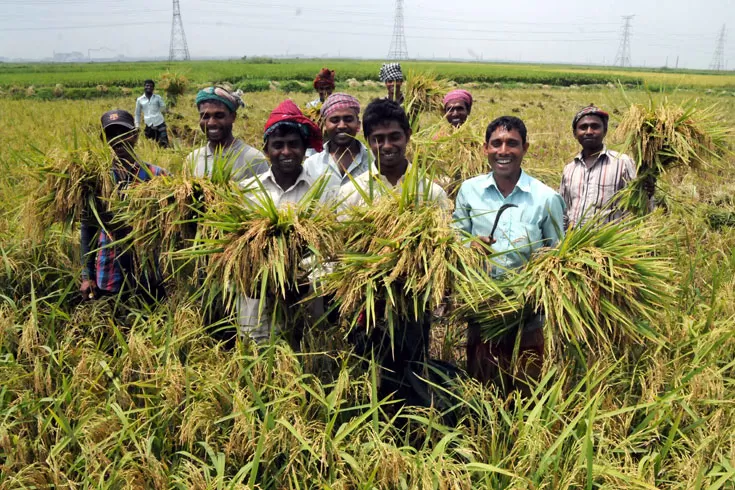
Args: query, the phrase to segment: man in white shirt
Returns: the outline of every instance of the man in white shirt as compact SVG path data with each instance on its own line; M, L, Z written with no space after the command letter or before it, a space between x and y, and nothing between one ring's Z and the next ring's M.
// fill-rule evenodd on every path
M363 116L363 131L377 164L355 179L341 186L339 192L342 209L366 204L365 196L370 200L387 192L401 192L403 181L410 166L406 156L406 150L412 134L407 116L399 104L389 99L375 99L367 107ZM443 188L427 179L421 179L419 191L428 199L435 200L444 208L450 210L452 206Z
M290 100L286 100L274 110L265 126L264 136L265 148L270 164L270 169L260 175L242 181L240 185L245 191L245 197L254 202L263 201L265 192L277 207L283 207L296 203L303 198L320 177L308 173L303 164L306 149L310 147L321 149L321 131L313 122L304 116L296 105ZM264 314L259 317L260 298L254 298L241 295L238 302L238 318L241 333L248 336L260 345L269 341L272 327L277 331L282 327L273 323L267 302L263 309Z
M240 181L267 171L269 167L268 163L262 152L250 146L243 141L234 137L233 132L233 126L237 116L237 109L243 105L239 97L223 88L212 86L199 91L195 101L199 112L200 120L200 127L207 137L207 144L195 150L186 157L192 173L196 177L206 177L218 180L227 180Z
M304 162L304 166L311 175L326 175L330 180L330 186L338 187L350 182L350 178L356 178L368 171L372 159L366 147L356 137L360 127L360 103L355 97L342 93L334 93L327 98L322 107L321 114L324 130L328 139L322 152L311 156Z
M145 125L144 135L147 139L151 139L157 142L162 148L167 148L169 144L166 125L164 120L163 113L167 110L163 98L154 93L155 84L153 80L149 79L144 81L144 94L137 99L136 104L134 119L136 129L140 128L141 116L142 113Z

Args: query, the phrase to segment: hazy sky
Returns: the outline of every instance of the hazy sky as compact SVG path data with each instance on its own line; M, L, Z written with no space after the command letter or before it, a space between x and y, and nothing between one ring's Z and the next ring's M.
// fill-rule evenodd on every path
M735 0L712 0L696 2L689 0L566 0L562 1L536 0L493 1L489 0L405 0L404 24L409 57L476 58L495 60L612 64L618 51L623 15L633 15L631 35L631 59L634 66L662 66L667 62L673 68L678 55L680 68L707 68L711 63L720 29L726 23L732 33L727 36L724 52L728 69L735 68ZM384 58L388 52L393 30L395 0L320 2L316 0L180 0L182 17L191 57L274 55L331 56ZM172 0L0 0L0 57L46 58L57 52L78 51L96 57L167 57L171 32Z

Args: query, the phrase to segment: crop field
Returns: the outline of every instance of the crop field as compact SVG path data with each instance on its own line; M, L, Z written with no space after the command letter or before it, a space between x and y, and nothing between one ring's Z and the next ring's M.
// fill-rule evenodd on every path
M76 146L99 146L99 116L113 107L133 111L143 80L168 70L167 63L34 66L0 65L0 121L0 372L0 489L22 488L341 489L461 489L484 488L541 489L735 489L735 156L669 171L659 180L656 193L659 209L641 220L633 242L666 269L661 293L670 299L652 312L650 339L596 344L586 352L565 349L544 365L542 378L527 394L483 384L464 376L440 390L446 398L443 406L416 407L378 396L378 368L374 361L355 359L345 328L322 326L308 332L298 353L282 341L261 349L244 340L229 344L213 333L201 304L184 281L172 285L167 299L154 307L118 305L113 298L82 303L80 295L79 227L54 224L35 232L28 206L41 183L37 171L47 155ZM622 143L612 133L632 103L663 102L676 105L695 99L698 107L714 107L719 126L735 129L735 78L731 75L600 70L549 66L407 63L408 69L428 70L471 89L476 100L467 124L478 138L492 119L505 114L521 117L528 127L530 146L523 169L555 189L559 186L562 168L579 150L571 132L571 119L578 109L592 102L612 113L608 144L617 149ZM270 64L207 62L176 65L192 85L166 117L174 147L164 150L141 137L137 149L139 156L180 176L185 155L203 143L192 88L210 82L309 81L323 63L308 61ZM275 87L245 94L234 132L254 147L262 145L263 126L271 110L287 96L302 107L314 94L297 91L287 94ZM433 319L431 356L464 369L465 324L448 314ZM354 92L364 106L384 91L364 81L376 79L378 63L341 61L328 64L338 72L338 89ZM110 90L102 97L80 100L61 95L47 100L27 93L28 86L51 89L60 83L67 90L102 86L134 89L126 95ZM415 156L437 150L432 136L444 126L440 114L424 113L409 150ZM441 148L444 161L459 156L481 162L481 148ZM646 83L666 90L653 92L631 86ZM735 141L731 130L727 137L731 150Z

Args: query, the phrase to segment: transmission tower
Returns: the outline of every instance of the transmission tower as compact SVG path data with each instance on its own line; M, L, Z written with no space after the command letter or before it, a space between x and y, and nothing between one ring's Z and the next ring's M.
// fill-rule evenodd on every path
M719 34L717 40L716 48L709 68L711 70L720 71L725 69L724 56L724 51L726 31L726 27L724 23Z
M180 10L179 0L173 0L173 14L170 45L169 61L173 61L190 60L190 57L188 47L185 36Z
M393 34L388 55L388 60L404 60L408 59L408 56L406 42L404 31L403 16L403 0L396 0L396 4Z
M621 33L621 39L616 56L614 64L615 66L626 67L631 67L632 65L631 61L630 48L631 22L635 15L622 16L623 22L624 22Z

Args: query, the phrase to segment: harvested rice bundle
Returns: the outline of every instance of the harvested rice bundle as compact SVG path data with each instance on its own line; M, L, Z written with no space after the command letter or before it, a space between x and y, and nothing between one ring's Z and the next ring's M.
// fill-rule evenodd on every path
M420 320L424 313L440 306L454 282L472 271L480 263L476 252L463 244L461 239L452 227L450 213L436 201L427 198L418 184L417 172L410 172L405 179L402 193L384 192L371 205L348 208L343 233L347 240L333 271L325 277L323 286L326 293L333 293L338 300L341 317L355 319L361 313L365 313L367 328L374 327L380 315L391 333L400 320Z
M220 238L209 243L211 256L208 268L208 284L221 284L230 303L235 292L248 296L285 298L289 290L298 289L308 271L303 269L304 260L313 255L318 258L332 256L338 248L340 242L339 227L333 209L321 202L327 181L321 180L296 204L283 207L277 206L267 192L239 193L230 193L218 208L206 216L204 221L222 234Z
M674 167L685 166L692 168L711 165L713 161L718 160L728 153L727 138L732 131L722 124L718 118L715 105L701 110L692 101L680 106L671 104L666 99L656 105L652 100L647 107L634 103L623 117L615 135L619 140L624 140L625 150L638 162L638 177L625 188L620 197L621 205L639 215L645 214L648 209L648 197L644 187L645 183L651 179L657 179L661 174Z
M443 120L439 127L433 126L412 137L411 141L414 147L414 153L420 151L425 154L428 163L436 174L437 181L446 191L450 199L454 199L461 183L466 180L488 172L489 168L483 151L484 139L484 129L477 124L469 121L458 128L448 126Z
M322 122L321 117L321 110L322 104L320 103L315 106L308 106L303 109L303 114L308 118L314 122L317 126L321 127Z
M619 345L641 344L645 341L660 342L652 325L656 312L663 311L672 298L671 264L667 259L657 256L650 235L657 232L638 220L606 224L591 222L570 230L557 248L547 249L532 258L524 270L499 281L488 277L473 283L472 289L466 288L460 292L458 314L482 324L483 337L489 340L495 339L517 326L528 313L542 309L547 317L544 329L546 359L558 359L570 344L583 356L609 350Z
M80 219L85 208L92 205L96 212L100 213L106 210L108 201L113 195L114 185L112 174L112 164L108 153L102 148L91 145L87 148L82 149L76 145L70 149L55 149L46 154L37 174L42 183L36 194L32 197L34 218L45 226L54 221L68 225Z
M415 132L418 128L418 121L419 117L422 112L431 112L442 113L444 108L443 101L444 96L450 88L446 81L437 79L434 75L420 72L409 72L404 87L404 100L403 107L410 121L411 127Z
M130 229L127 239L138 257L144 260L162 252L161 258L165 270L173 266L175 253L190 244L196 238L214 238L212 230L199 223L199 219L207 210L215 208L222 195L219 189L225 192L229 189L229 181L219 186L210 179L184 176L164 176L129 187L124 194L124 199L118 201L114 209L115 213L114 222L128 225Z

